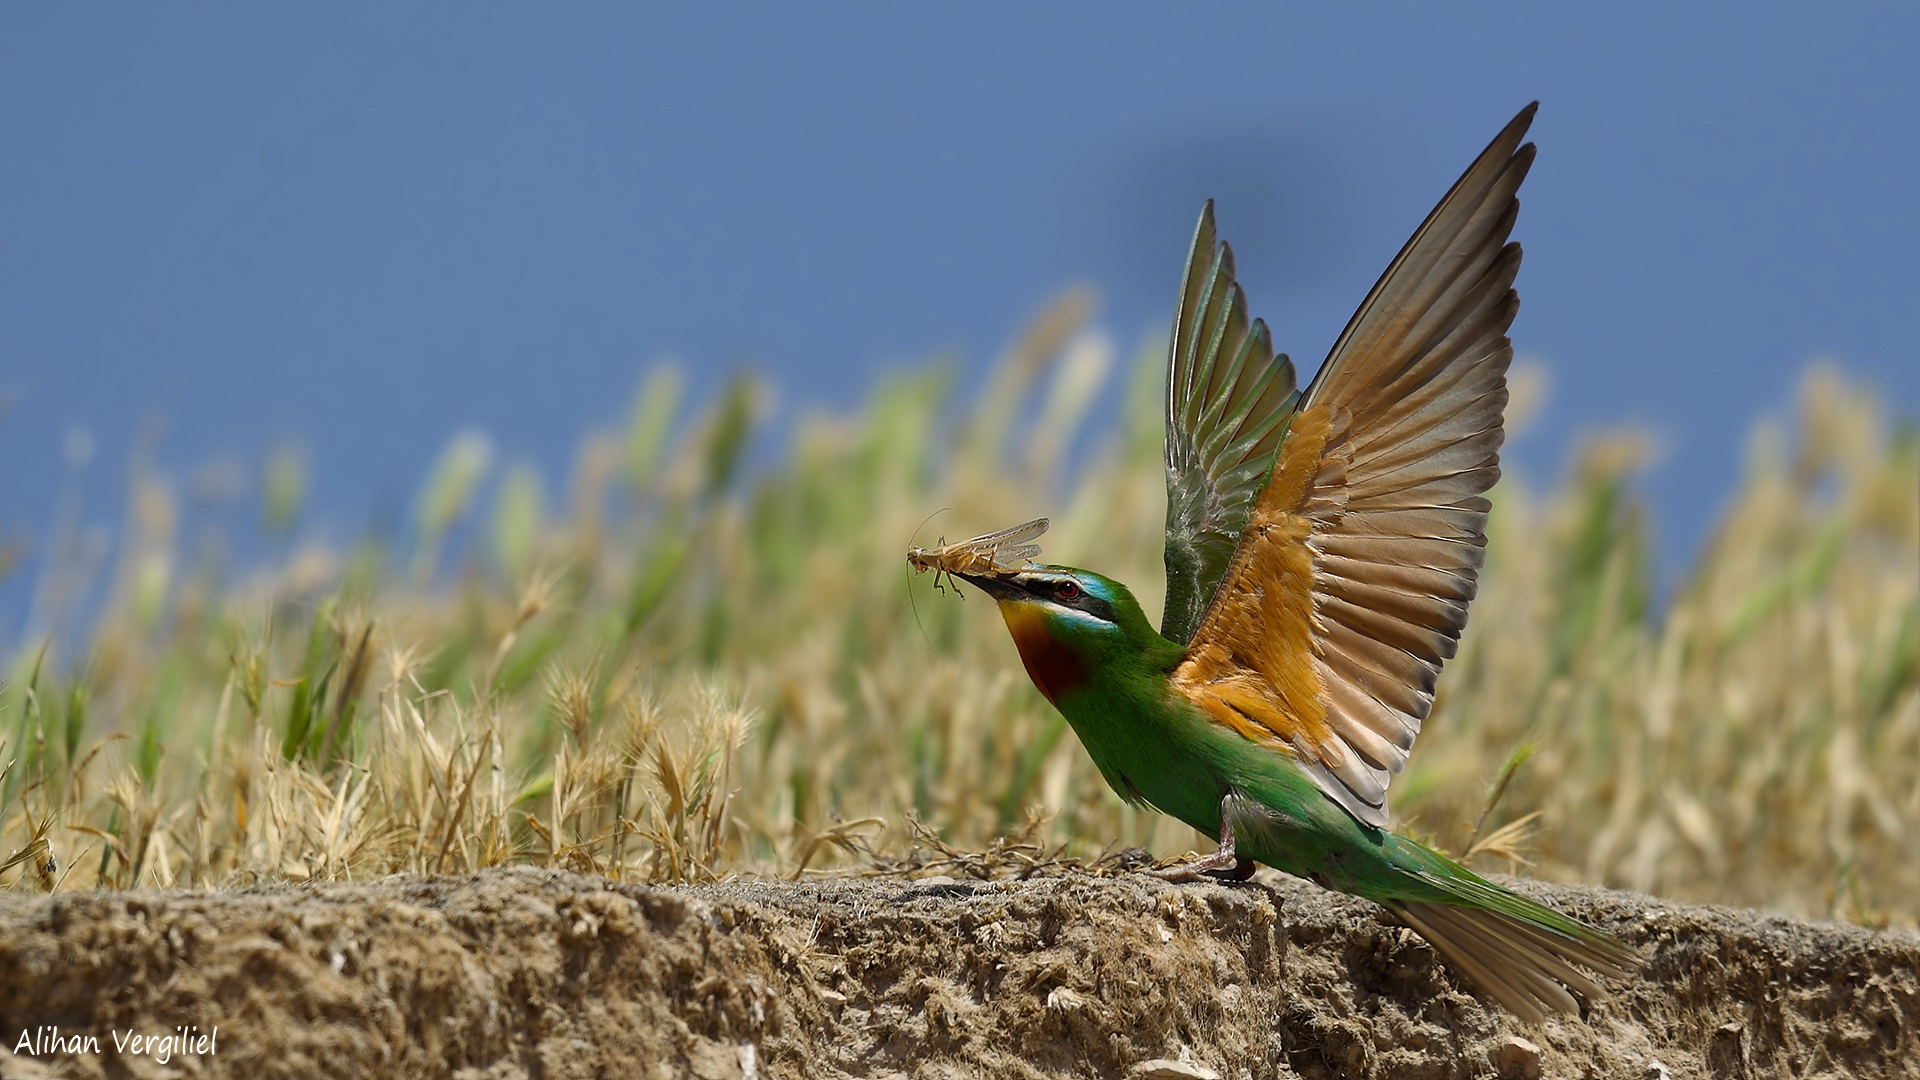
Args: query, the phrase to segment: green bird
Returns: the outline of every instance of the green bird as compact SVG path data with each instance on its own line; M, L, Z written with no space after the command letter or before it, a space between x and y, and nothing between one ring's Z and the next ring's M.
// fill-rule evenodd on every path
M1483 562L1489 490L1497 479L1520 245L1508 242L1535 147L1521 144L1538 104L1526 107L1472 164L1386 269L1304 392L1236 283L1230 247L1216 241L1212 202L1203 209L1185 272L1172 337L1166 400L1166 606L1157 632L1125 585L1088 570L1027 562L1043 520L932 551L914 549L909 562L967 580L995 598L1033 683L1070 723L1107 782L1124 800L1153 807L1218 840L1216 853L1162 874L1179 881L1207 872L1243 879L1260 863L1381 904L1406 922L1487 995L1530 1023L1605 995L1585 971L1623 978L1639 963L1631 950L1586 924L1493 883L1417 841L1390 831L1387 794L1432 706L1439 670L1455 652Z

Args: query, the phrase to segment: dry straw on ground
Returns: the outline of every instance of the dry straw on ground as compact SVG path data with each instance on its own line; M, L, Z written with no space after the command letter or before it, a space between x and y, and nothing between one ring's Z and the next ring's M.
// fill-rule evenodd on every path
M1046 557L1128 580L1157 611L1161 515L1157 357L1151 349L1127 371L1118 428L1083 434L1090 403L1115 367L1111 346L1083 330L1089 302L1073 293L1049 307L1000 362L981 400L959 416L945 408L956 373L937 365L886 378L853 416L804 418L766 471L742 469L764 393L744 379L684 426L677 379L663 370L644 385L627 432L585 442L563 508L550 512L536 472L510 466L479 518L472 556L450 548L490 468L484 441L460 439L428 477L405 548L298 549L271 571L241 578L183 554L177 500L165 478L136 469L134 503L98 623L63 635L85 567L55 552L33 636L13 645L0 698L0 886L28 890L372 877L528 862L656 883L946 860L1002 842L1000 860L1061 861L1137 845L1168 855L1198 843L1189 830L1122 806L1026 678L987 600L936 595L904 572L907 546L1051 515ZM1920 891L1920 437L1892 429L1867 392L1822 369L1806 378L1795 418L1755 432L1744 477L1700 557L1661 587L1645 509L1631 486L1646 445L1630 438L1595 439L1556 486L1500 485L1482 597L1394 805L1403 825L1485 866L1804 914L1912 923ZM298 467L278 458L268 470L270 517L283 525L297 503Z

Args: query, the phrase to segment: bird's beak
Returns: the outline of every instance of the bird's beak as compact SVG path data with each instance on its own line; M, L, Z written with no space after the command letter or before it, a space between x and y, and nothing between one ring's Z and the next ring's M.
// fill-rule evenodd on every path
M1008 576L991 574L983 575L959 574L960 577L979 588L996 601L1025 598L1029 594Z

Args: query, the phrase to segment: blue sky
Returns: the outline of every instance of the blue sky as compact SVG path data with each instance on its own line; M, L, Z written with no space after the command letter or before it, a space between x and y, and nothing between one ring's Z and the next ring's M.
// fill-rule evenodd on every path
M771 376L784 409L852 406L877 372L951 348L976 372L1041 300L1075 279L1100 287L1103 324L1127 345L1163 329L1198 205L1212 195L1253 304L1283 349L1311 371L1380 269L1473 154L1528 100L1542 100L1517 238L1527 247L1515 347L1549 368L1554 392L1535 430L1510 456L1544 481L1577 432L1631 422L1658 434L1665 452L1646 480L1669 553L1690 551L1735 480L1753 419L1785 407L1807 363L1828 356L1881 388L1897 415L1920 413L1920 222L1912 196L1920 167L1919 9L1677 5L1050 5L737 6L733 5L209 5L10 6L0 29L0 398L0 534L43 543L74 430L91 436L80 517L111 527L121 513L123 463L144 430L176 476L222 456L251 462L289 436L307 447L316 479L306 527L350 539L375 513L402 513L436 451L467 425L560 480L583 431L619 421L648 362L671 353L691 365L696 395L741 361ZM35 562L0 584L0 641L13 636Z

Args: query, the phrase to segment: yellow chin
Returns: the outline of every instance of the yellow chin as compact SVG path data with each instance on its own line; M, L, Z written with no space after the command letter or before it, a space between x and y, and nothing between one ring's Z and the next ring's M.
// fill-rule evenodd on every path
M1043 608L1038 604L1023 598L998 600L998 607L1016 644L1025 654L1030 644L1037 646L1042 642L1051 642L1051 635L1047 627L1047 617Z

